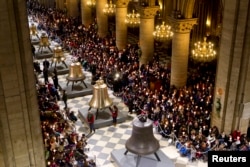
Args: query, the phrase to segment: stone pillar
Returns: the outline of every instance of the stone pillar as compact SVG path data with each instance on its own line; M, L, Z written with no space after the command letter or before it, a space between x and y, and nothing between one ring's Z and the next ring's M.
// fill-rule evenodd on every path
M192 19L177 19L170 17L168 19L174 33L172 40L172 47L171 68L171 78L170 85L172 86L174 85L175 87L180 88L186 85L187 77L188 64L189 50L190 36L190 32L194 24L196 24L197 20L196 18Z
M116 45L119 50L126 48L127 42L127 25L125 23L126 16L127 14L127 10L128 0L117 0L116 3L116 36Z
M108 18L103 12L103 10L106 4L107 4L107 0L96 0L96 15L98 30L97 34L98 32L99 37L103 38L107 36L108 32Z
M41 5L45 5L45 0L38 0L38 1Z
M25 1L20 1L16 5L17 1L0 1L1 10L0 13L0 21L2 25L0 33L0 48L1 46L0 55L0 141L0 167L27 167L31 166L40 167L45 167L44 146L42 137L36 90L35 86L35 82L33 64L31 49L31 44L27 19L26 5Z
M56 9L62 10L66 9L65 8L64 0L56 0Z
M87 28L91 23L92 25L93 20L92 15L92 10L95 10L91 8L92 7L87 6L87 0L81 0L81 12L82 24L86 26Z
M159 9L159 6L153 6L151 7L142 7L139 9L140 13L140 27L139 42L142 53L140 60L140 65L145 64L146 64L153 59L154 49L154 40L153 36L154 26L154 18L156 14L156 13Z
M42 4L47 8L54 8L55 2L55 0L40 0L41 5Z
M79 11L78 0L66 0L67 12L68 16L71 17L78 17L79 15Z
M216 80L216 84L214 95L214 106L211 119L211 125L218 127L220 131L225 131L228 135L232 131L238 129L243 133L246 133L248 125L250 118L249 110L250 102L250 51L249 45L250 41L250 31L248 27L250 26L249 17L250 19L250 14L248 10L250 3L249 1L244 1L240 2L236 0L231 0L233 1L225 2L225 6L223 16L222 35L220 41L220 49L218 55L218 60ZM220 103L220 107L220 109L216 108ZM219 104L216 100L221 99Z

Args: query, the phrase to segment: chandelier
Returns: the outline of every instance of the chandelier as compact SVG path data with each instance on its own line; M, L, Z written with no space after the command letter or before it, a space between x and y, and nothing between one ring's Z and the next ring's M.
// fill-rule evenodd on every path
M208 40L206 39L208 38L204 37L204 41L202 42L200 42L200 41L194 44L194 49L192 51L192 56L191 54L192 59L197 60L195 61L205 62L209 62L215 59L216 57L216 51L212 48L214 48L214 44L210 42L205 41Z
M132 27L138 27L140 23L140 14L139 13L135 13L135 10L133 10L132 13L127 14L125 21L125 24L126 22L127 26Z
M106 4L104 9L103 10L104 14L109 15L114 15L115 13L116 5L112 3L112 0L110 0L109 3Z
M157 41L164 41L172 38L173 34L173 32L171 30L171 26L165 24L165 22L162 22L162 24L157 26L156 27L154 32L153 33L154 39Z
M87 6L92 7L94 7L96 4L96 0L87 0Z

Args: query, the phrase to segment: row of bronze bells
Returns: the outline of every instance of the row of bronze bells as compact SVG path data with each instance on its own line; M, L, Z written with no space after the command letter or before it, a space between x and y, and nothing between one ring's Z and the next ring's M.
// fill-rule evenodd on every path
M93 87L93 95L89 103L89 106L92 108L99 109L103 109L111 106L112 104L113 103L108 94L107 86L104 82L103 79L100 79L96 81L96 83Z
M78 62L74 63L73 63L70 65L69 72L68 76L67 77L66 76L67 80L72 81L80 81L85 79L86 78L83 72L81 64Z
M47 33L42 33L40 40L40 41L39 45L42 46L46 47L50 45L48 37L46 34ZM32 23L30 29L30 35L33 36L37 36L37 37L39 40L38 33L37 29L34 23Z
M140 120L137 116L133 121L133 125L131 137L127 140L125 145L126 149L125 155L128 153L126 152L130 152L138 156L137 162L136 163L136 167L137 165L138 167L141 156L152 154L155 154L157 160L160 161L160 159L156 152L159 150L160 146L159 142L155 137L153 133L153 125L152 121L147 119L147 121L145 122L140 121Z
M46 34L47 33L42 33L40 40L40 44L38 45L46 47L50 45L48 37ZM30 35L33 36L37 36L37 37L39 40L38 33L37 29L34 23L32 23L30 27Z

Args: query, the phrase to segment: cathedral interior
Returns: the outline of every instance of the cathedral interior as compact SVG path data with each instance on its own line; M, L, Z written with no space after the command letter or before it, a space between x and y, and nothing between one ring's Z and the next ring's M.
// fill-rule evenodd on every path
M2 0L0 14L0 49L0 167L32 167L82 166L86 163L91 166L91 160L87 163L84 157L77 162L82 164L70 164L70 151L74 152L74 160L76 153L70 147L67 159L61 158L58 162L54 158L65 150L59 151L59 144L55 146L58 138L48 132L56 127L46 127L48 123L47 117L56 117L57 110L63 110L67 116L67 106L71 107L77 103L78 99L71 96L70 92L77 92L76 84L80 81L86 86L82 89L94 88L93 93L81 95L83 106L77 107L79 111L83 108L95 108L96 104L93 102L88 105L100 78L105 78L106 86L105 102L110 100L108 96L112 97L113 103L129 117L135 117L145 110L149 120L157 122L158 132L156 132L160 139L160 145L167 144L172 133L178 138L178 142L183 145L182 138L187 136L187 142L191 143L192 135L201 133L207 139L215 134L217 139L221 139L224 134L229 134L225 148L234 143L236 150L250 149L250 45L250 2L246 0L102 0ZM56 91L59 93L52 97L57 101L50 116L45 114L48 109L41 108L41 94L43 85L48 88L51 83L55 85L54 75L58 75ZM88 136L89 144L98 135L100 141L105 134L99 134L108 132L110 127L117 128L125 126L118 121L117 125L96 128L96 132ZM49 78L45 76L44 69L46 65L45 61L49 60L48 71L54 63L56 69L57 61L65 66L58 74L51 72ZM99 163L92 165L112 167L112 163L101 160L101 152L97 150L91 150L98 153ZM73 70L77 65L78 60L85 76L81 76L76 79ZM207 152L207 146L204 142L206 149L197 151L194 158L189 153L186 159L198 159L201 152ZM66 105L61 95L66 87L68 95ZM72 127L81 127L75 121L70 120ZM113 73L124 75L118 81ZM66 54L65 58L59 60L56 55ZM131 121L125 120L127 126L131 127ZM34 68L35 63L40 63L38 69ZM195 147L193 142L188 147ZM109 108L112 102L104 107ZM99 99L97 94L94 99ZM73 119L79 120L79 116ZM74 135L70 134L69 139Z

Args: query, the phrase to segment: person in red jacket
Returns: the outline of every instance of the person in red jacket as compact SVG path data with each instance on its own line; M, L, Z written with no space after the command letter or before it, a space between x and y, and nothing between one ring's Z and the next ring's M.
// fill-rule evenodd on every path
M111 115L113 119L113 124L115 127L117 123L118 109L116 105L114 105L112 109L112 107L109 107L109 109L111 113Z
M87 120L89 124L90 129L90 133L92 133L93 130L95 134L95 130L94 123L95 119L94 114L89 111L87 116Z

